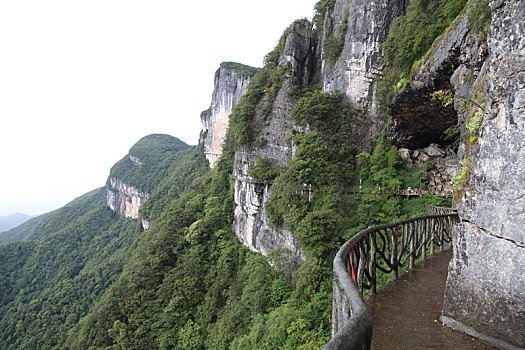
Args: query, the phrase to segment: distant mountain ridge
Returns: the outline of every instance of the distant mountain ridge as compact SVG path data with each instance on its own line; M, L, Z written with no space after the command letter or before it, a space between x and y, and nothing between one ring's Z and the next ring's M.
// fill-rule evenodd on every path
M4 216L0 216L0 232L3 232L9 230L18 226L23 223L32 218L32 216L18 212L16 213Z
M0 204L0 215L4 216L9 215L15 213L23 213L27 215L36 216L49 212L56 208L44 203L37 201L32 200L28 201L16 201Z

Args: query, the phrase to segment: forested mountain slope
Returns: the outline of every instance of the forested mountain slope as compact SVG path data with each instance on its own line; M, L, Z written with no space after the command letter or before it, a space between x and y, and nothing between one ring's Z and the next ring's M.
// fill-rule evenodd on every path
M25 240L0 246L1 279L0 298L0 348L5 349L33 349L64 348L67 332L89 311L93 304L120 274L128 256L128 251L137 237L143 232L140 222L136 220L121 218L107 207L106 201L107 193L106 188L101 188L81 196L60 209L34 219L36 222L25 228ZM153 160L153 166L147 168L149 177L148 188L153 192L168 180L168 176L177 173L177 165L184 173L187 169L184 159L194 157L192 152L196 152L205 170L205 160L201 148L190 147L170 136L153 135L143 139L133 147L147 161ZM192 168L192 174L186 174L186 181L191 181L191 176L198 176L198 169ZM134 171L128 171L126 175L132 177Z

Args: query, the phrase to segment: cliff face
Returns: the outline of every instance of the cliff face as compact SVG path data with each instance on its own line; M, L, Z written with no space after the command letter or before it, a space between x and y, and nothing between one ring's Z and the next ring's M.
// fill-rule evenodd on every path
M212 100L210 108L201 114L201 120L203 127L203 135L207 136L202 140L204 143L206 157L210 163L210 167L214 167L215 163L222 153L222 147L228 126L228 120L233 108L244 94L251 78L255 73L257 69L236 63L228 62L224 62L217 71L214 82L214 88L212 96Z
M259 158L269 160L272 166L287 167L294 153L293 145L290 141L295 126L292 120L291 115L295 101L292 97L294 88L309 84L316 73L324 91L341 91L352 106L361 110L372 118L372 125L356 125L355 152L370 150L369 138L378 135L383 122L377 117L376 78L381 69L381 50L380 45L385 39L393 18L405 13L405 0L377 1L360 1L337 0L334 7L326 13L322 30L323 34L315 49L313 45L311 24L299 21L293 24L287 32L282 53L279 59L279 65L289 64L290 72L285 79L275 99L271 112L266 118L259 135L264 135L264 146L252 149L242 149L235 154L235 168L233 176L236 182L235 189L235 208L234 231L237 237L252 250L266 254L270 249L281 248L290 249L299 262L305 258L297 246L293 237L289 231L270 227L264 211L264 206L271 193L271 181L260 180L249 175L248 170ZM326 42L340 37L342 47L335 60ZM348 24L343 31L343 22Z
M377 135L381 128L381 121L377 119L378 110L377 93L377 79L383 68L381 61L383 54L380 46L386 39L390 26L395 18L405 14L407 1L403 0L374 1L366 0L336 0L334 8L325 17L323 29L323 38L319 45L321 67L322 87L324 91L341 91L354 108L358 108L366 112L373 119L374 124L361 130L364 139ZM330 43L344 37L339 56ZM367 145L364 142L361 147L366 149Z
M479 149L472 162L470 175L464 191L460 211L462 221L454 235L454 256L450 264L443 310L443 315L450 320L462 323L469 328L518 347L525 347L525 211L525 192L523 184L525 180L525 149L523 141L525 136L525 29L522 22L525 17L525 2L494 0L489 2L492 10L492 21L488 39L488 100L478 141Z
M110 178L110 188L107 189L107 205L116 213L122 216L135 219L139 218L139 210L150 194L141 191L129 185L124 183L115 177Z
M248 149L244 148L236 152L234 172L232 176L235 180L235 201L234 232L241 242L254 251L258 251L265 255L272 249L280 248L289 249L296 260L300 262L304 260L304 256L299 249L292 234L284 229L270 227L264 210L264 206L270 195L272 182L259 179L249 175L248 168L259 159L268 159L273 166L286 167L293 154L293 149L290 140L294 126L291 117L294 101L291 96L296 82L307 81L312 72L310 68L313 60L310 48L311 32L309 25L304 23L297 23L292 26L285 40L283 53L279 59L280 65L289 65L291 73L286 76L276 97L266 123L260 132L264 137L265 141L262 147Z

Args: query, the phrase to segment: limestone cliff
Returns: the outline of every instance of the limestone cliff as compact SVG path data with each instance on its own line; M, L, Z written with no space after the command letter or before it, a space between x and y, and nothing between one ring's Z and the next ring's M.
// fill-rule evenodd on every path
M107 189L107 204L114 212L122 216L135 219L139 218L139 210L150 194L141 191L129 185L124 183L115 177L110 178L110 188Z
M353 107L361 109L373 119L374 124L360 130L362 135L361 140L365 140L378 134L381 129L382 123L377 117L378 104L377 93L377 81L382 69L382 53L381 44L385 41L391 24L394 18L405 14L407 1L403 0L373 1L367 0L336 0L333 9L329 10L325 17L323 28L323 36L318 48L320 55L322 85L323 91L341 91ZM363 141L360 146L363 150L369 146Z
M233 108L246 91L247 87L252 76L256 73L257 69L237 63L229 62L223 62L220 66L215 75L213 92L211 105L209 109L201 113L201 120L203 127L203 140L205 148L205 155L209 162L212 168L222 153L222 147L228 126L228 120Z
M140 209L148 198L168 177L172 168L180 161L183 154L190 146L173 136L162 134L153 134L144 137L131 147L130 152L112 167L106 184L107 194L107 205L120 216L137 219L141 218L144 230L149 228L149 221L140 215Z
M310 68L312 63L311 42L311 30L309 22L297 22L291 26L289 32L284 39L284 49L278 61L281 67L287 66L289 71L275 97L265 124L259 132L264 137L264 141L259 147L249 148L243 148L235 153L235 169L232 176L235 181L235 199L234 234L251 250L260 252L265 255L272 249L281 248L290 250L296 261L302 262L305 258L299 249L293 236L288 230L270 227L264 210L264 206L270 195L272 182L255 178L249 174L249 167L259 159L268 159L273 166L286 167L293 154L293 150L290 140L294 126L291 117L294 100L291 93L296 83L307 82L312 72Z
M459 212L462 220L454 235L454 255L450 264L443 310L444 320L448 323L465 327L467 331L490 337L501 347L525 347L525 189L523 185L525 181L525 104L525 30L523 23L525 16L525 3L521 1L491 0L490 5L492 12L492 21L488 38L488 57L487 64L488 100L478 139L479 149L471 158L471 170L464 190Z

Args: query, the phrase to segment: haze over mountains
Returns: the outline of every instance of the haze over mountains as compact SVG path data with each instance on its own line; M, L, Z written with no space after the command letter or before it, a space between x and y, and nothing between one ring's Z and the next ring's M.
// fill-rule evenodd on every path
M0 232L3 232L15 227L25 222L31 218L32 216L17 212L17 213L12 214L4 216L0 216Z
M0 203L0 216L5 216L16 213L22 213L31 216L35 216L43 214L57 208L55 208L45 203L38 201L18 201L15 202Z

